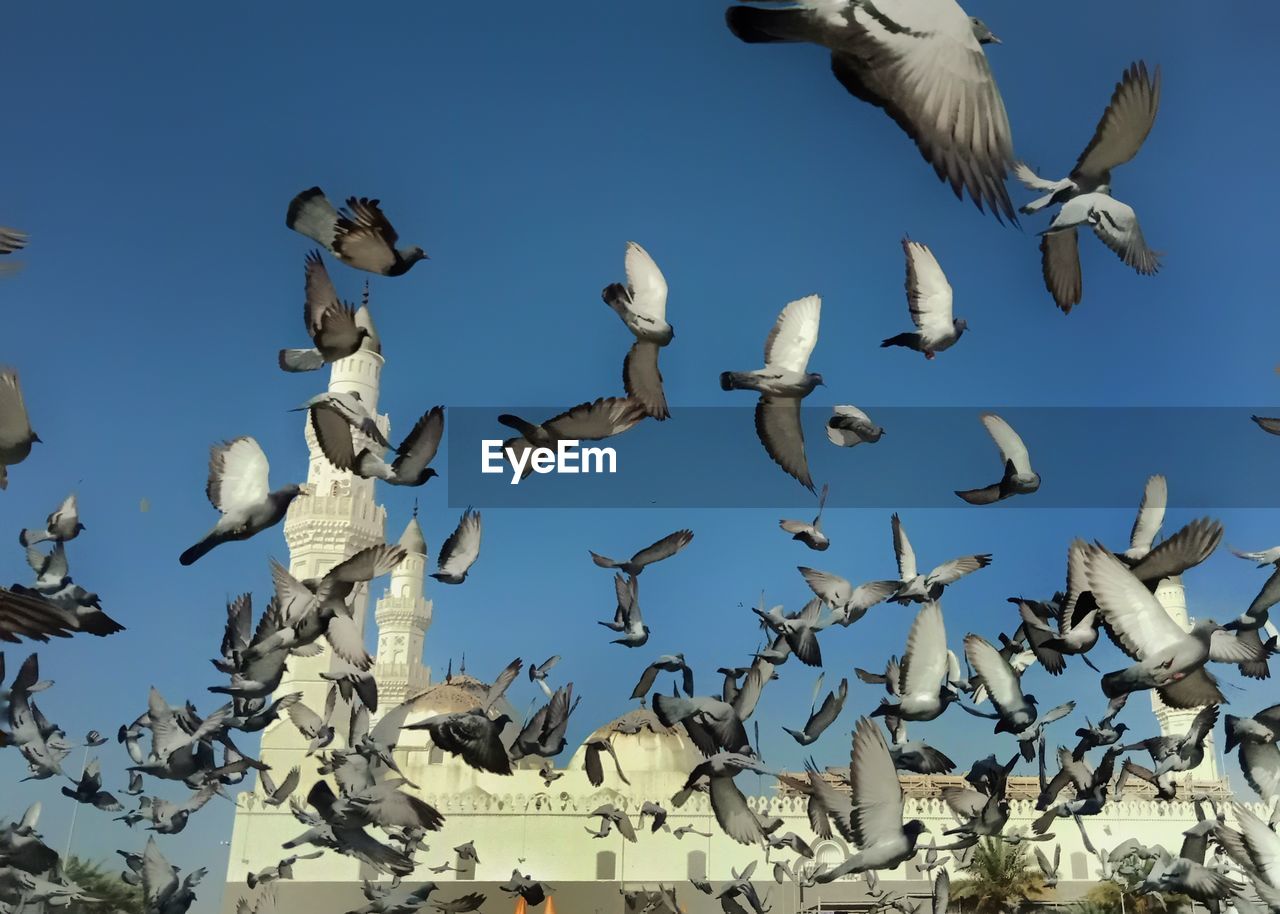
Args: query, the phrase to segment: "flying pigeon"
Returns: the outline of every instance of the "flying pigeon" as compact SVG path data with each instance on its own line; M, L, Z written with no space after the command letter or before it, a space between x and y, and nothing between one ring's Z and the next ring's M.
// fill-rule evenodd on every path
M1156 474L1149 477L1144 487L1144 491L1130 536L1130 547L1118 556L1128 564L1133 565L1144 559L1152 550L1155 539L1162 526L1168 502L1167 482L1165 476Z
M611 739L607 738L589 739L584 745L584 770L590 783L594 788L602 785L604 780L603 763L603 755L608 754L612 759L618 778L625 784L631 784L622 769Z
M1161 254L1152 250L1146 243L1133 208L1106 193L1094 192L1073 198L1064 204L1047 229L1040 232L1042 239L1052 239L1059 235L1067 235L1072 239L1059 245L1049 240L1041 240L1046 259L1045 270L1051 290L1065 283L1074 283L1074 289L1080 289L1079 283L1069 274L1073 268L1077 277L1080 270L1075 236L1077 227L1086 226L1127 265L1142 275L1151 275L1159 271ZM1079 296L1068 293L1062 297L1066 300ZM1061 278L1059 273L1068 273L1067 279Z
M194 889L208 872L203 867L192 872L179 880L178 869L169 863L160 851L154 836L150 836L141 858L141 881L145 914L186 914L196 898Z
M748 805L745 797L733 781L742 771L752 771L763 774L770 774L755 757L726 750L712 755L692 769L680 794L687 796L701 780L706 780L710 804L721 830L729 837L741 844L755 844L761 842L764 836L760 823Z
M29 236L20 230L0 225L0 255L8 255L22 249L26 246Z
M829 491L829 486L824 484L819 499L819 508L817 516L810 522L783 519L779 521L779 526L786 532L792 534L792 538L802 543L815 551L825 551L831 543L822 530L821 523L822 514Z
M248 539L280 522L294 498L305 493L302 486L291 484L273 492L268 489L269 462L255 438L244 436L212 446L206 492L211 504L222 514L216 524L202 540L181 554L180 563L185 566L192 564L217 546L225 542Z
M442 750L458 755L472 768L501 775L510 775L512 771L510 758L500 738L501 732L511 719L504 714L492 720L477 707L476 709L437 715L415 723L405 725L404 729L414 730L425 729L430 735L432 743Z
M63 795L75 800L80 803L93 806L103 811L121 811L123 807L112 793L102 790L101 762L95 758L88 761L79 780L73 789L65 786L61 788Z
M615 587L617 602L614 619L610 621L598 621L598 624L623 635L612 642L633 648L643 646L648 640L650 629L644 622L638 599L637 578L633 575L625 579L620 573L615 575Z
M554 655L539 665L530 664L528 671L529 680L538 684L549 699L552 695L552 691L546 682L547 676L549 672L561 659L560 655Z
M982 46L1000 41L981 20L970 17L955 0L921 3L908 0L831 0L778 10L743 6L730 7L726 14L730 30L745 43L807 42L830 49L832 73L850 94L882 109L909 135L940 178L949 183L958 198L965 189L980 209L988 206L995 216L1017 221L1004 184L1014 156L1008 116Z
M833 415L827 422L827 435L832 444L841 447L854 447L862 443L877 443L884 434L884 429L874 424L867 414L857 407L850 405L835 405L833 409Z
M861 619L871 607L894 596L901 586L901 582L893 580L875 581L854 586L850 581L838 575L802 566L797 566L809 587L833 612L832 622L846 627Z
M636 242L628 242L625 256L626 286L616 282L605 287L601 297L619 316L636 338L624 361L623 374L624 388L628 396L643 409L644 414L659 421L670 418L658 363L658 351L673 339L674 331L665 318L667 294L668 290L665 278L650 255Z
M869 718L858 719L854 733L849 773L852 792L852 805L848 822L850 834L860 850L839 864L816 875L816 881L826 884L843 876L874 870L892 870L915 855L918 838L928 828L920 819L903 822L904 796L893 761L881 730Z
M319 187L313 187L298 194L290 203L286 217L286 226L321 244L344 263L358 269L386 276L398 276L406 273L419 261L427 258L427 254L418 246L397 249L398 235L380 208L380 201L376 199L348 197L345 209L336 210Z
M952 347L967 329L967 321L953 317L953 291L931 249L923 244L903 238L902 245L907 260L906 290L911 318L917 329L912 332L905 332L882 341L881 348L899 346L923 353L926 359L933 360L936 354Z
M22 546L29 547L40 542L51 541L63 543L75 538L86 527L80 522L76 494L72 493L66 497L58 508L48 516L44 530L23 529L19 536L19 541Z
M439 473L428 465L437 454L444 430L444 407L436 406L423 414L396 450L398 455L390 465L366 446L354 457L352 468L356 474L364 478L378 478L392 485L405 486L420 486Z
M438 558L438 570L430 576L441 583L450 584L460 584L465 580L470 569L479 556L482 532L482 521L480 513L468 507L464 511L456 528L442 546Z
M1274 435L1280 435L1280 418L1271 418L1254 415L1250 418L1263 430Z
M357 859L379 872L388 872L398 876L408 875L415 867L413 860L407 855L379 841L368 833L361 823L336 814L334 809L339 800L325 781L317 781L307 794L307 803L317 811L318 815L311 813L299 804L293 804L292 811L295 817L309 828L302 834L282 845L288 850L306 844L327 848Z
M354 468L356 457L352 434L354 430L385 448L390 446L378 424L377 416L367 408L358 392L325 391L311 398L301 406L290 411L309 411L309 420L321 450L336 469L349 471Z
M939 599L944 589L964 576L989 565L992 558L990 554L979 554L958 557L938 566L926 574L918 574L915 554L898 515L894 513L891 520L896 559L902 584L892 599L904 604L913 601L920 602Z
M1238 745L1239 751L1238 756L1241 770L1250 786L1266 803L1280 796L1280 748L1277 744L1280 739L1280 705L1274 705L1257 713L1251 718L1241 718L1231 715L1225 715L1226 750L1229 752Z
M822 374L807 371L809 359L818 339L822 299L814 294L789 303L781 312L765 343L763 368L745 372L723 372L720 377L721 388L726 391L737 389L755 390L761 394L755 412L756 434L774 462L812 492L814 488L808 466L801 421L801 401L818 386L824 384Z
M1037 716L1036 699L1034 695L1024 694L1021 688L1020 677L1005 657L990 642L978 635L970 633L964 639L965 657L985 687L997 712L998 722L994 732L1019 733L1034 723ZM963 705L971 713L977 713Z
M642 406L632 398L608 397L580 404L539 424L533 423L512 414L498 415L499 423L518 432L518 436L503 441L503 452L513 469L522 467L520 477L525 478L535 471L532 456L525 453L535 448L555 449L560 441L604 440L625 433L645 418L646 414Z
M357 324L356 311L350 304L341 301L318 252L308 253L305 262L305 291L304 320L307 331L314 344L310 349L280 349L278 360L281 369L288 372L313 371L358 352L369 333L369 328Z
M617 569L628 576L638 576L646 566L671 557L680 551L691 542L694 534L691 530L683 529L670 534L634 554L630 559L620 561L589 551L593 561L599 567Z
M802 730L798 731L783 727L782 729L801 745L809 745L817 740L822 734L836 719L842 711L848 692L848 680L842 679L837 689L827 694L819 708L811 713Z
M32 444L42 441L31 428L17 371L8 367L0 366L0 490L6 489L8 483L7 468L22 462L29 455Z
M986 505L1020 494L1029 494L1038 490L1041 480L1039 475L1032 470L1028 451L1020 436L999 416L992 413L985 413L980 418L999 450L1004 468L1003 477L997 482L982 488L957 491L956 495L969 504Z
M1140 231L1136 237L1140 247L1127 255L1115 242L1119 228L1108 221L1118 215L1132 217L1132 209L1111 199L1111 170L1131 160L1138 152L1153 126L1160 100L1160 69L1151 76L1144 61L1138 61L1127 68L1095 130L1094 135L1067 178L1056 181L1042 179L1023 163L1015 166L1015 174L1025 186L1044 195L1021 208L1023 213L1033 213L1055 204L1067 204L1081 196L1099 194L1100 207L1094 211L1097 222L1089 222L1101 239L1140 272L1154 272L1157 265L1155 257L1141 242ZM1067 314L1082 298L1082 282L1076 229L1073 225L1060 231L1041 235L1042 270L1046 286L1060 309ZM1131 230L1138 232L1135 218Z
M883 716L910 721L929 721L938 718L950 703L958 699L957 692L948 686L949 658L944 621L940 604L926 601L918 612L909 632L904 657L897 667L898 675L885 683L891 694L898 698L898 704L883 703L872 712L871 716Z
M664 655L646 667L631 694L632 699L643 698L650 690L659 672L667 672L678 673L682 674L682 687L686 696L692 697L694 693L693 670L685 664L684 654Z

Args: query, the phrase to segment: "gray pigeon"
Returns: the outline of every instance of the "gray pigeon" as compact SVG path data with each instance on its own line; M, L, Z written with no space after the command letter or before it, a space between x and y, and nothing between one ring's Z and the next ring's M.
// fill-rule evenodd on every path
M903 238L902 245L906 258L906 289L910 316L916 327L915 331L902 333L881 341L881 348L897 346L920 352L929 360L934 360L936 354L952 347L967 329L967 321L953 317L953 291L933 252L923 244Z
M824 551L829 548L830 543L829 539L822 530L821 521L822 514L829 491L829 486L825 483L819 498L819 512L811 522L784 519L779 521L779 526L796 540L816 551Z
M1024 694L1021 687L1019 674L1004 655L981 636L971 633L964 638L965 658L985 687L997 712L994 716L999 719L994 732L1020 733L1035 722L1037 717L1037 702L1034 695ZM962 704L963 709L979 716L987 716L974 711Z
M754 413L757 436L774 462L812 492L815 488L809 471L801 421L801 403L816 387L824 384L822 374L807 371L809 359L818 340L822 299L815 294L788 303L779 315L766 340L764 351L764 367L753 371L720 373L720 385L723 390L753 390L761 394Z
M1004 470L1002 478L997 482L982 488L956 491L956 495L969 504L986 505L1017 495L1034 493L1040 487L1041 477L1032 470L1028 451L1021 438L1003 418L992 413L985 413L980 418L999 450Z
M378 478L392 485L405 486L419 486L438 475L436 470L427 466L437 454L444 430L444 408L437 405L421 416L396 450L398 455L390 465L366 446L355 456L352 468L356 474L364 478Z
M822 734L836 719L842 711L848 692L848 680L842 679L837 689L827 694L820 707L812 711L801 732L783 727L782 729L801 745L809 745L816 741Z
M603 440L625 433L646 417L645 409L632 398L604 397L582 403L539 424L531 422L512 414L501 414L496 418L499 423L518 432L518 436L506 439L503 443L503 454L514 469L520 468L521 478L526 478L535 471L532 450L536 448L556 449L559 441Z
M902 582L893 580L875 581L854 586L850 581L838 575L802 566L796 566L816 596L833 611L832 622L846 627L861 619L871 607L892 597L898 592Z
M461 584L466 578L470 568L479 556L482 534L482 519L480 513L468 507L463 513L457 527L442 546L439 554L437 571L429 576L442 583L449 584Z
M637 243L628 241L625 258L626 284L613 283L603 289L602 298L619 316L637 339L624 360L623 374L624 388L629 398L639 405L646 415L659 421L669 418L669 412L662 385L662 378L658 365L658 351L673 339L674 331L665 318L668 288L665 278L650 255Z
M659 672L681 673L682 677L682 687L686 696L692 697L694 693L693 670L686 664L683 653L678 653L671 655L663 655L646 667L631 694L632 699L643 698L648 694Z
M841 447L854 447L862 443L877 443L884 434L884 429L874 424L866 413L857 407L850 405L835 405L833 409L833 415L827 422L827 435L832 444Z
M850 94L885 111L909 135L940 178L949 183L958 198L965 189L980 209L988 207L997 217L1017 221L1003 181L1014 158L1009 119L982 46L1000 41L981 20L970 17L955 0L921 3L908 0L833 0L779 9L733 6L726 12L729 28L742 42L802 42L816 44L830 50L833 75Z
M635 575L625 578L620 574L615 574L615 588L617 604L613 621L598 621L599 624L621 634L620 638L611 641L628 647L639 647L647 643L650 631L644 620L638 601L637 580Z
M620 561L589 551L593 561L598 567L618 569L624 574L637 577L649 565L671 557L688 545L694 535L691 530L683 529L668 535L639 551L627 560Z
M222 543L247 539L281 522L292 500L305 492L302 486L291 484L273 492L269 490L269 463L259 444L252 437L245 436L212 446L206 492L211 504L222 514L216 524L202 540L182 553L179 563L189 566Z
M292 411L309 410L309 419L318 444L330 463L339 470L349 471L354 468L356 460L353 436L353 430L384 448L391 446L379 426L377 416L367 408L358 392L324 391Z
M926 601L917 614L910 629L902 662L896 666L897 676L893 678L894 666L887 672L885 684L891 694L898 698L898 704L883 703L872 712L871 716L882 716L908 721L930 721L940 716L951 702L958 700L957 692L948 685L950 659L943 615L939 603ZM872 678L860 673L860 678Z
M29 455L32 444L42 441L31 428L17 372L14 368L0 366L0 491L8 487L7 468L19 464Z
M1231 715L1225 715L1226 750L1229 752L1238 745L1239 751L1238 756L1241 770L1247 782L1264 801L1270 802L1273 798L1280 797L1280 748L1277 744L1280 739L1280 705L1274 705L1257 713L1251 718L1242 718Z
M95 757L87 762L79 780L75 782L75 788L61 787L63 795L75 800L79 803L93 806L102 811L121 811L123 807L112 793L102 790L101 762Z
M314 344L310 349L281 349L278 359L281 369L290 372L313 371L358 352L369 333L369 328L357 324L356 311L351 305L341 301L318 252L309 252L305 262L305 294L304 319L307 331Z
M505 713L492 720L477 707L476 709L437 715L415 723L405 725L403 729L414 730L424 729L429 732L432 743L444 751L458 755L472 768L501 775L510 775L512 771L509 755L500 738L503 729L511 720Z
M1045 180L1021 162L1015 166L1015 174L1025 186L1044 195L1021 208L1023 213L1033 213L1055 204L1065 204L1083 195L1099 193L1103 206L1094 209L1096 221L1088 221L1101 239L1125 258L1126 263L1144 272L1143 266L1149 265L1154 272L1154 257L1133 263L1111 240L1119 226L1103 223L1130 209L1122 204L1106 204L1111 192L1111 170L1131 160L1138 152L1154 124L1160 100L1160 69L1151 76L1144 61L1138 61L1127 68L1095 130L1094 135L1068 177L1057 181ZM1042 270L1046 287L1061 310L1067 314L1082 299L1082 282L1076 229L1072 226L1057 232L1041 235Z
M35 544L47 541L63 543L75 538L85 527L79 520L77 496L73 493L66 497L57 509L48 516L44 530L23 529L19 536L19 541L22 546L29 547Z
M419 261L428 257L419 246L397 249L398 234L381 210L378 199L348 197L345 210L335 209L319 187L313 187L298 194L290 203L286 217L286 224L289 228L317 241L343 262L355 268L385 276L398 276L407 272Z

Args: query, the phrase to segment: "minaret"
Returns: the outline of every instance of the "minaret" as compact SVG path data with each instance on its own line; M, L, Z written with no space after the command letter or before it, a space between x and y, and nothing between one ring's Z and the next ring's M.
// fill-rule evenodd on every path
M425 635L432 622L432 602L424 597L424 584L427 550L415 503L413 515L399 540L399 544L406 549L406 557L393 571L385 594L378 600L375 613L378 630L378 642L374 673L379 685L380 709L393 707L412 695L422 691L430 684L430 669L422 664Z
M304 414L304 432L310 455L307 481L314 495L295 499L285 516L284 535L290 550L289 572L300 580L322 577L331 568L359 550L385 542L385 510L375 502L374 481L335 468L322 453L309 420L309 414ZM360 351L331 365L328 391L355 392L369 409L376 412L383 359L367 306L367 301L357 312L357 322L372 329ZM301 691L304 703L318 713L322 712L329 685L320 675L330 670L334 659L322 639L323 650L313 658L290 657L287 671L275 697ZM262 744L264 757L273 749L305 748L306 742L288 722L276 721L264 732ZM356 588L350 601L357 623L364 629L368 598L367 584ZM366 446L381 454L381 447L354 430L356 451ZM384 435L390 432L387 417L377 417Z
M1185 590L1180 575L1161 580L1155 592L1155 596L1170 617L1185 631L1189 631L1193 621L1188 616ZM1163 736L1181 736L1187 732L1192 722L1201 709L1180 710L1167 707L1161 700L1157 691L1152 690L1150 694L1154 712ZM1202 763L1192 771L1181 775L1182 780L1215 781L1221 778L1214 735L1211 730L1204 743L1205 754Z

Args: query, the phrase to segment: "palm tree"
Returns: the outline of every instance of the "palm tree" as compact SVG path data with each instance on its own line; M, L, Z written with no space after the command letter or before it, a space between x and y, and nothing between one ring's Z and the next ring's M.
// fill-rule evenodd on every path
M75 901L58 910L62 914L143 914L145 907L141 888L124 883L117 873L111 872L104 863L72 856L66 859L64 870L65 877L79 885L90 897L100 900L96 903Z
M960 907L966 914L1002 914L1018 910L1045 890L1043 877L1027 863L1025 844L1010 845L1000 839L986 838L976 847L971 863L962 870L966 877L952 885L951 899L974 902Z
M1184 896L1171 894L1141 892L1141 885L1153 864L1149 861L1138 868L1117 868L1110 879L1101 882L1087 892L1085 901L1092 908L1096 908L1102 914L1160 914L1181 908L1191 901Z

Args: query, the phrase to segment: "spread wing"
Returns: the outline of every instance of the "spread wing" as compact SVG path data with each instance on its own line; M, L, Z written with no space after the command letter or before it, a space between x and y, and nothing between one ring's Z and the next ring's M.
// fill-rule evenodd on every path
M1015 470L1020 474L1030 475L1032 471L1027 448L1018 434L999 416L992 413L982 414L981 420L1000 451L1003 462L1012 462Z
M1082 300L1082 275L1078 247L1078 231L1074 228L1042 235L1039 248L1041 254L1043 279L1057 306L1066 314Z
M304 316L308 332L313 338L319 333L324 315L332 306L341 305L336 289L332 282L319 252L312 251L307 254L305 261L305 309Z
M755 412L755 424L758 437L769 455L781 468L812 492L815 488L808 467L801 421L801 401L796 398L762 396L758 401Z
M354 467L355 455L350 424L342 413L324 404L319 404L312 407L309 411L311 425L321 450L332 465L338 470L349 471Z
M670 415L663 388L663 381L658 361L660 347L656 343L645 340L637 340L630 349L624 360L623 373L624 390L633 401L643 407L645 414L659 420L667 419Z
M224 514L243 510L263 502L269 493L269 464L265 454L254 438L244 436L214 446L211 451L206 492L212 505Z
M439 557L438 572L447 575L460 575L472 565L478 556L480 548L482 531L482 522L480 513L468 508L464 512L457 527L443 545Z
M1128 266L1143 275L1155 274L1159 269L1160 255L1148 246L1143 235L1135 212L1130 206L1112 198L1108 198L1104 203L1096 207L1098 218L1091 223L1096 236Z
M692 530L682 529L668 535L640 551L632 558L632 562L638 565L647 565L671 557L688 545L694 537Z
M958 4L921 3L916 0L876 0L875 4L852 5L850 27L863 31L851 53L836 52L832 57L833 72L850 93L883 108L914 141L923 156L959 197L963 188L980 207L988 206L995 214L1017 219L1003 182L1015 158L1007 113L986 57L973 32L972 22Z
M909 633L904 657L901 666L899 691L902 696L915 695L937 695L948 669L946 635L943 616L939 604L935 602L926 602L917 614Z
M414 426L401 443L398 449L399 455L393 465L396 472L402 476L413 477L419 473L434 459L442 439L444 424L444 408L437 405L421 416Z
M1109 552L1096 546L1087 548L1086 569L1088 583L1101 610L1100 618L1113 641L1130 657L1138 660L1177 645L1187 636L1166 612L1154 596L1137 577Z
M353 198L347 199L347 210L340 213L335 226L334 248L343 258L362 269L382 273L395 264L396 256L394 250L398 235L381 210L379 199Z
M1139 61L1129 66L1117 84L1107 108L1097 126L1093 137L1075 165L1072 174L1073 178L1089 177L1097 180L1106 178L1112 168L1128 162L1136 155L1153 126L1159 105L1161 76L1159 66L1151 76L1144 61Z
M631 299L630 310L639 315L665 321L665 316L668 288L664 276L652 258L645 249L635 242L628 242L625 257L625 271Z
M850 767L852 794L851 828L857 844L863 848L881 842L891 840L902 833L904 799L893 761L880 728L866 717L858 719L853 738Z
M809 358L817 342L821 309L821 298L815 294L788 303L781 312L765 343L764 354L765 363L768 367L797 372L806 372Z
M1148 478L1130 537L1130 549L1145 555L1150 551L1154 540L1162 525L1166 509L1168 496L1166 478L1162 475L1154 475Z
M1200 564L1215 551L1223 536L1223 525L1218 521L1203 517L1190 523L1151 550L1149 554L1133 567L1133 574L1144 582L1153 584L1164 578L1181 573Z
M1019 677L997 649L980 636L969 634L964 641L965 655L970 665L986 687L992 703L1002 716L1023 700Z
M899 518L898 514L892 514L891 523L895 553L900 577L904 582L918 576L915 554Z
M628 398L609 397L581 404L543 423L543 427L560 439L573 440L600 440L626 432L645 417L645 413L636 402Z
M902 244L906 259L906 292L912 321L923 335L933 338L950 333L953 327L952 289L934 255L928 246L904 238Z

